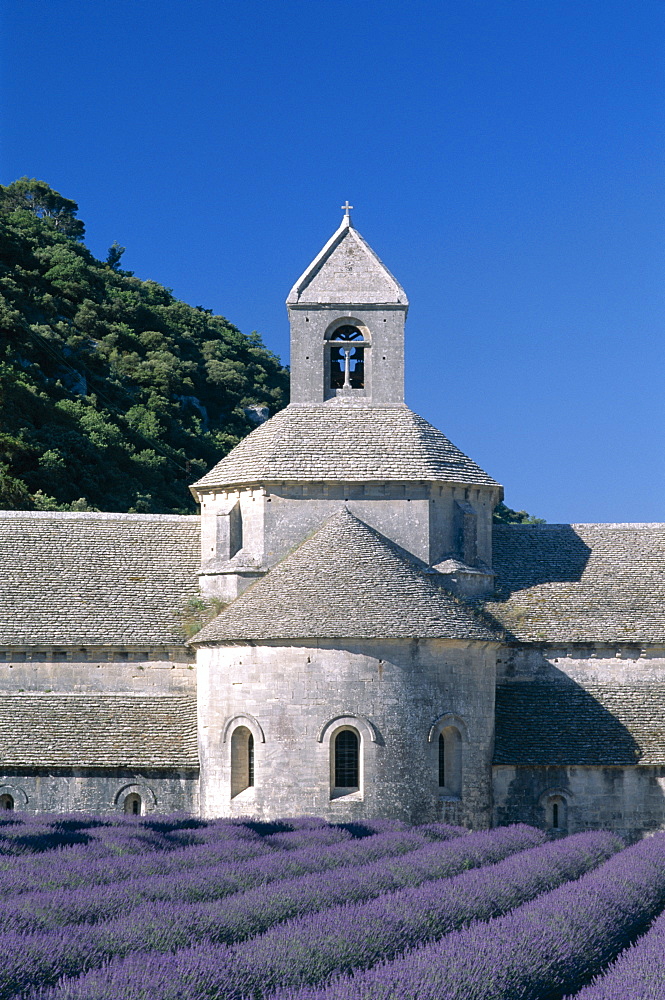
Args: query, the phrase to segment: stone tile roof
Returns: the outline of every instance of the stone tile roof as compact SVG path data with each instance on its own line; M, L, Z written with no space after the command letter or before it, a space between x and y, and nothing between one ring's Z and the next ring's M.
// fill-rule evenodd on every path
M253 431L194 486L199 489L272 481L431 481L494 486L498 484L433 426L405 406L378 407L329 405L315 406L290 405Z
M575 524L571 525L519 525L494 527L494 569L496 573L497 600L485 602L485 609L519 642L665 642L665 524Z
M583 688L571 682L516 682L499 685L497 689L495 750L494 763L524 765L603 765L642 764L665 765L665 683L639 682L632 684L623 683L610 685L588 684Z
M474 612L436 584L431 576L422 572L390 542L343 508L265 576L254 584L193 639L193 643L248 639L437 637L456 639L497 640L498 636Z
M199 518L194 516L31 512L2 511L0 515L0 645L170 645L184 641L177 613L189 597L197 595L197 574L200 558Z
M111 694L3 693L0 699L0 769L12 767L159 768L198 768L196 698L179 695L154 695L144 696Z
M345 219L335 233L297 281L287 299L287 304L306 303L373 304L386 303L408 305L408 300L402 287L355 228Z

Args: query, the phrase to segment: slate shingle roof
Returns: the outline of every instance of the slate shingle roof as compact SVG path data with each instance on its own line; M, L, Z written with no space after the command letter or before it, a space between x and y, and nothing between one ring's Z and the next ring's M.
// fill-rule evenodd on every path
M497 574L497 601L487 601L484 608L519 642L665 642L665 524L576 524L570 525L535 525L494 526L494 569Z
M199 518L195 516L29 512L0 511L0 645L170 645L184 642L177 612L189 598L197 594L197 575L200 559Z
M423 573L391 543L343 508L265 576L237 598L223 613L196 635L194 643L249 639L429 637L492 640L499 638L473 611L436 585L431 576Z
M270 481L338 481L355 482L393 480L402 481L418 480L498 486L478 465L460 451L437 429L405 406L382 407L329 405L315 406L290 405L253 431L194 486L201 489Z
M494 763L525 765L586 765L665 764L665 683L641 682L610 685L588 684L583 688L574 683L556 682L550 683L515 682L497 686L496 730Z
M195 698L179 695L59 694L3 693L0 699L0 769L11 767L78 767L105 768L109 767L183 769L198 768L196 708Z

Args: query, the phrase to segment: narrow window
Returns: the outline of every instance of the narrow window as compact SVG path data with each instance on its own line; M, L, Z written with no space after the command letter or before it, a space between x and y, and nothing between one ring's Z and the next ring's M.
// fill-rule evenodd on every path
M468 565L475 565L477 558L477 515L471 504L467 501L455 501L454 510L454 523L455 549L459 558Z
M338 733L335 739L334 756L335 788L351 791L359 789L359 743L358 734L349 728Z
M238 726L233 732L231 739L231 796L234 797L247 788L254 786L255 777L254 756L254 739L250 730L245 726Z
M551 830L560 833L567 833L567 802L563 796L557 795L549 798L546 803L547 823Z
M254 786L254 736L250 733L248 740L248 786Z
M13 797L9 794L4 794L0 796L0 810L6 810L10 811L14 810L15 806Z
M142 815L142 801L140 795L136 793L131 793L124 798L124 813L130 815Z
M462 739L459 730L452 725L443 729L439 736L438 755L439 787L444 794L459 797L462 792Z

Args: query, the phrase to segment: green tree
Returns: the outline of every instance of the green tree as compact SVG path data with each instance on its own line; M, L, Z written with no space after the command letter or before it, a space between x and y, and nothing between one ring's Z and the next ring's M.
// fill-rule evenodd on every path
M56 230L75 239L82 239L85 231L84 224L76 218L78 211L77 203L62 196L45 182L24 176L6 187L0 186L0 197L5 213L17 210L27 210L33 213L37 218L50 220Z
M0 507L13 509L189 512L196 509L188 487L253 429L243 409L251 403L267 406L272 414L287 403L288 373L255 333L247 337L221 316L176 300L170 290L153 281L142 281L111 263L97 260L80 240L84 226L75 216L77 205L40 182L24 178L0 190L0 453Z
M516 511L508 507L501 501L494 510L493 517L494 523L501 524L543 524L547 522L543 519L534 517L525 511Z
M115 240L108 251L105 263L114 270L118 270L121 258L126 251L126 247L120 246Z

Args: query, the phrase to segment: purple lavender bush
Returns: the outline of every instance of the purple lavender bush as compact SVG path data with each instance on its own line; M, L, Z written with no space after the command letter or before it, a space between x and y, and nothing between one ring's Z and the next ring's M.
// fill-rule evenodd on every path
M544 842L543 832L521 825L471 834L450 842L435 842L404 857L382 860L366 866L265 886L237 898L227 899L212 920L190 907L154 910L150 917L146 910L136 922L130 912L126 920L87 928L73 928L70 932L71 949L86 959L81 972L114 956L142 949L142 953L126 958L128 981L121 986L117 969L126 965L122 962L110 966L115 997L125 996L162 997L151 980L146 981L143 969L154 970L156 958L144 950L177 948L185 943L190 921L198 934L231 940L249 936L292 915L309 913L337 904L342 900L355 901L378 896L402 887L419 885L431 879L449 878L468 869L491 863ZM211 943L202 953L196 947L160 957L167 965L171 959L177 964L166 977L171 984L165 996L188 997L189 965L192 961L200 973L206 961L211 965L204 977L210 982L214 966L215 993L201 993L200 996L241 996L246 981L248 961L244 953L236 960L228 946ZM40 956L39 975L31 985L45 985L73 972L63 970L59 952L48 970L42 955L49 954L51 935L44 933L41 953L37 935L30 936L30 948ZM22 961L11 959L0 966L0 998L7 997L15 965L18 975L25 977ZM106 970L99 980L81 981L81 989L106 989ZM3 951L11 953L16 937L9 933L0 939ZM233 981L235 993L221 992ZM72 970L71 952L67 956L67 970ZM144 992L132 993L139 982ZM250 967L253 941L249 943ZM74 981L63 988L74 989ZM169 929L169 917L175 922ZM236 980L231 979L235 968Z
M619 955L616 961L590 984L574 995L574 1000L661 1000L665 995L665 914L661 914L654 922L647 932ZM573 1000L573 996L566 999Z
M247 860L254 857L274 854L274 849L263 843L259 836L252 838L224 838L201 845L190 845L167 852L147 851L142 854L125 854L109 856L105 850L101 857L92 843L86 848L72 848L51 851L47 854L31 855L4 860L0 854L0 893L3 897L37 890L74 888L96 884L107 884L148 875L165 875L217 863Z
M96 840L87 845L55 849L47 853L23 853L20 857L4 858L0 849L0 897L37 890L84 887L107 884L144 876L166 876L216 864L238 862L262 855L273 856L284 848L272 840L273 827L295 824L299 820L279 821L269 824L241 824L236 820L207 821L205 828L194 831L198 843L176 844L168 851L146 849L140 854L108 849ZM348 839L347 827L355 839L342 849L339 865L354 864L393 853L402 853L433 839L450 839L467 833L466 829L441 823L419 828L406 828L404 824L388 821L376 821L368 823L344 825L342 839ZM300 839L301 849L291 842L292 862L285 861L288 877L319 869L309 865L310 851L325 838L325 832L311 827L311 840L300 830L291 831ZM377 833L401 833L404 839L396 837L391 847L390 837L377 841L375 848L367 848ZM148 820L144 825L161 829L167 825L170 817ZM326 868L334 853L321 854L321 868ZM332 827L331 848L338 840L337 827ZM263 836L252 828L262 826L269 831ZM181 831L169 832L169 842ZM365 848L357 841L364 838ZM128 820L134 827L137 820ZM336 866L331 859L329 867Z
M356 910L352 905L339 906L340 901L362 899L369 893L376 896L375 888L383 884L383 861L344 873L315 875L252 890L216 903L185 907L181 906L143 907L124 917L100 926L95 935L95 947L104 942L107 954L126 954L138 950L173 951L204 940L228 944L250 938L289 918L291 922L280 938L300 933L303 925L299 918L315 913L325 928L337 928L340 916ZM620 847L619 841L605 834L597 834L587 846L571 847L569 854L576 856L572 866L579 874L589 866L591 855L596 865ZM432 885L429 895L436 899L444 890L445 879L433 883L425 882L426 890ZM381 912L384 899L396 900L402 893L380 894L373 904L375 912ZM358 921L367 919L366 907L361 903L358 907ZM334 914L328 920L318 912L334 906ZM422 882L422 866L419 862L417 878ZM405 861L417 860L417 855L410 855ZM414 905L418 911L423 903L419 900ZM549 866L552 870L557 867L555 862ZM323 936L327 936L330 930L324 929Z
M267 856L242 860L246 845L241 840L239 857L231 852L224 861L213 864L208 854L204 855L200 865L187 856L185 864L177 853L157 858L158 866L148 875L104 885L94 882L74 890L65 889L28 893L9 897L0 903L0 931L34 932L72 924L108 920L146 903L190 903L216 900L257 887L258 909L264 909L268 883L301 878L307 874L345 869L344 877L353 883L353 872L367 867L368 861L380 868L392 858L397 858L435 846L415 832L381 834L359 841L281 852L273 851ZM298 892L292 890L289 899L298 898ZM332 875L334 885L340 875Z
M665 903L665 834L659 834L621 852L592 872L487 923L474 923L395 960L351 976L340 978L321 988L283 989L270 1000L362 1000L443 1000L556 1000L579 989L637 936ZM74 997L78 994L63 992L58 997ZM206 996L192 992L187 1000Z
M225 1000L243 996L264 997L280 984L318 983L336 973L366 968L478 918L487 919L583 873L603 861L623 846L618 839L606 833L589 833L530 849L492 866L465 872L457 877L383 895L369 903L340 906L277 925L272 930L233 949L219 949L213 958L219 974L214 997ZM136 951L172 951L206 939L212 942L228 939L229 915L219 903L216 908L179 908L140 916L135 910L133 929L127 924L104 925L99 931L107 931L118 952L124 931L124 954Z

